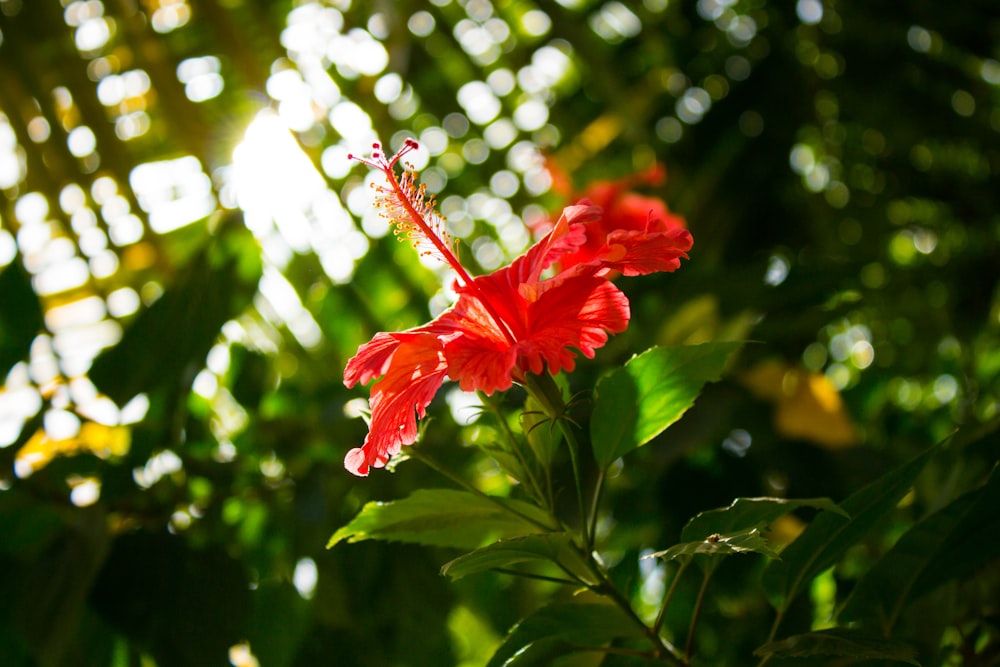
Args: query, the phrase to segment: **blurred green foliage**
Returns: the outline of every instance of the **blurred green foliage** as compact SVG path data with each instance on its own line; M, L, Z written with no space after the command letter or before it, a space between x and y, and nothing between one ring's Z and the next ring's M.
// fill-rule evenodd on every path
M655 613L672 566L639 556L674 545L690 517L743 496L844 499L954 433L846 552L831 554L809 594L785 600L782 636L813 631L794 664L833 664L808 651L831 640L823 613L845 602L849 618L865 618L885 590L864 576L877 561L924 569L908 582L922 593L893 625L924 665L995 665L1000 647L995 464L1000 453L1000 251L1000 14L992 2L890 4L767 0L491 2L484 0L379 3L240 0L0 0L0 543L0 664L14 666L251 665L246 645L261 665L485 665L510 628L556 594L553 584L485 572L452 582L438 573L458 553L448 548L362 542L325 550L328 539L369 501L398 499L447 481L416 461L357 480L342 469L343 456L368 430L341 378L345 361L377 331L413 327L448 302L436 273L380 229L365 200L366 177L345 155L415 135L431 151L422 170L470 264L488 271L519 253L530 239L521 221L557 209L594 181L618 178L663 162L666 186L646 189L685 217L696 241L690 259L675 275L618 281L633 303L631 326L568 379L578 392L651 345L751 339L723 381L709 386L682 420L616 465L607 481L604 558L637 610ZM701 664L752 665L776 614L759 593L764 558L739 554L719 566L701 614L694 652ZM518 494L481 448L496 439L487 421L459 424L441 399L420 447L493 494ZM244 206L254 187L236 195L234 151L265 109L293 132L265 149L257 191L279 188L270 208ZM679 582L663 626L685 630L698 596L697 576ZM905 559L906 549L938 549L921 531L895 541L916 523L948 533L947 549L928 561ZM813 515L800 509L774 525L789 541ZM284 159L289 140L313 171L300 179ZM545 160L570 177L568 188L549 188ZM888 644L874 657L908 659L907 651ZM849 437L823 437L847 424Z

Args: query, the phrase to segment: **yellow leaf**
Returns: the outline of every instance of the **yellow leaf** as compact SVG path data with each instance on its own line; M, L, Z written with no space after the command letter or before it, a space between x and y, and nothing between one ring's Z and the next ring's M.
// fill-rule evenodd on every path
M836 388L824 374L808 371L779 361L765 361L743 374L742 381L756 397L775 402L774 422L776 430L785 437L804 440L832 449L853 446L858 442L857 431Z
M78 433L73 437L53 439L42 429L37 430L18 452L15 461L18 470L28 473L41 469L58 456L69 456L85 453L90 453L103 459L123 455L128 452L131 440L131 432L127 426L109 426L95 422L89 421L82 424Z

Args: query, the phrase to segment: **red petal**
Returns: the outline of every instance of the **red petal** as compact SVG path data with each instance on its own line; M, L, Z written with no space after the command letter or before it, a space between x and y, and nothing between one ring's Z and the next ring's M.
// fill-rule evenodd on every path
M645 275L656 272L671 272L680 267L680 258L687 258L686 252L692 247L693 239L690 233L684 229L672 229L664 232L616 231L609 234L607 243L595 261L602 267L619 272L627 276Z
M482 322L485 312L472 297L463 297L456 306L455 326L463 329L463 334L450 340L444 348L450 375L465 391L479 390L489 393L504 390L528 373L571 371L575 364L575 349L589 357L607 341L608 334L623 331L627 326L630 314L628 302L624 294L606 279L584 274L559 276L537 284L510 285L504 268L496 273L477 279L477 284L496 304L505 303L503 311L507 313L517 310L517 342L512 346L490 322ZM528 291L535 295L532 299L523 298Z
M349 385L382 374L382 378L372 386L370 397L371 421L369 433L362 448L351 450L345 459L345 467L354 474L365 476L370 467L383 467L390 457L398 452L402 445L413 444L417 435L417 418L423 417L429 404L446 377L447 369L443 353L444 343L456 332L441 328L436 320L425 327L395 334L380 333L369 343L359 349L358 355L349 362L345 378Z
M543 361L551 374L573 370L575 354L568 348L574 348L589 358L593 357L596 349L602 347L607 341L609 333L617 333L626 330L630 315L629 303L624 294L610 282L602 278L591 276L576 276L559 282L549 289L544 290L537 301L529 306L529 336L518 344L519 368L538 374L543 371Z

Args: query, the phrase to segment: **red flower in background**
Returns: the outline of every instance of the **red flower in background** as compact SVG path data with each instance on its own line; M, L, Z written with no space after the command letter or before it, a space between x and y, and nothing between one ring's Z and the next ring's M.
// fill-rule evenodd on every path
M380 377L370 390L371 424L363 446L349 451L344 466L355 475L367 475L371 467L383 467L390 457L417 438L417 423L446 377L458 382L463 390L490 393L504 390L530 373L573 371L577 352L591 359L610 334L625 330L630 316L628 299L607 277L615 271L631 275L675 270L693 242L687 230L617 230L609 233L600 227L605 215L588 201L566 208L553 228L523 255L489 275L472 278L459 263L433 209L433 202L415 182L414 174L406 172L397 180L393 166L417 144L411 140L393 157L387 159L376 144L372 158L361 160L385 173L389 184L379 188L380 204L399 232L414 239L425 251L437 255L459 274L458 301L448 310L426 325L398 333L379 333L348 362L344 378L348 388ZM587 261L566 262L566 258L580 255L592 236L602 239ZM559 271L545 277L542 273L556 265Z
M588 262L605 251L604 247L630 243L625 239L644 240L650 256L660 255L651 245L661 244L665 250L686 233L686 222L683 217L671 212L662 199L638 194L632 189L644 185L651 186L662 185L666 177L665 169L658 163L643 171L617 180L593 182L574 198L588 200L603 211L599 222L591 227L586 241L578 250L563 257L560 264L565 267ZM625 262L618 270L625 275L640 275L665 269L643 263ZM569 177L550 159L548 166L555 182L560 184L564 193L569 195ZM536 230L545 228L539 225Z

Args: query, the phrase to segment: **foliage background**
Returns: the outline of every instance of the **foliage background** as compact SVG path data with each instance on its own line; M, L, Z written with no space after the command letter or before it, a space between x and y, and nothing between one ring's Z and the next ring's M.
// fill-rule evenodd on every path
M327 538L368 500L396 498L443 481L416 462L360 481L342 471L342 455L365 437L357 398L341 385L343 364L375 331L413 327L447 301L436 276L369 211L368 175L345 159L379 137L389 145L414 135L425 145L423 173L472 263L487 271L516 255L531 240L522 223L566 203L543 169L548 159L570 177L575 189L664 163L668 181L650 189L688 219L696 247L680 272L661 278L620 281L633 303L633 325L571 378L576 390L649 345L753 338L727 380L711 387L681 423L627 460L610 486L607 523L616 527L608 552L639 605L655 606L665 571L640 565L640 551L672 545L688 517L741 496L843 497L961 427L967 438L933 462L896 514L816 585L794 616L799 628L822 627L836 599L909 523L975 485L996 461L1000 355L999 237L1000 15L991 1L910 4L745 0L611 2L266 2L262 0L0 0L0 371L6 377L0 399L0 662L5 665L292 665L483 665L509 626L552 594L548 587L485 574L452 585L437 573L447 551L366 542L324 550ZM994 564L928 599L906 628L927 664L997 664L997 570ZM706 664L750 664L772 614L755 586L761 564L749 557L721 570L702 621L698 652ZM475 445L487 437L453 398L436 404L423 446L494 494L511 490ZM667 620L683 628L696 592L693 582Z

